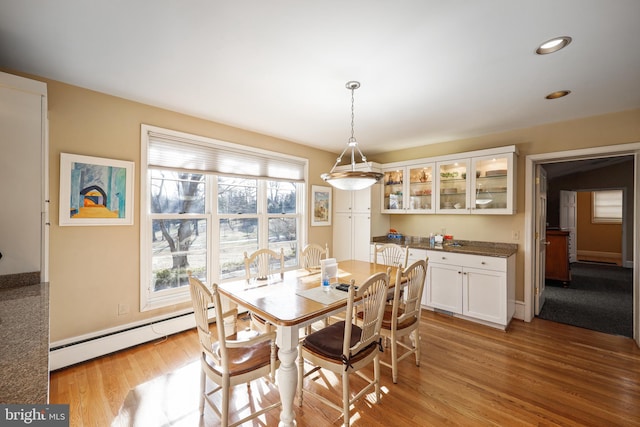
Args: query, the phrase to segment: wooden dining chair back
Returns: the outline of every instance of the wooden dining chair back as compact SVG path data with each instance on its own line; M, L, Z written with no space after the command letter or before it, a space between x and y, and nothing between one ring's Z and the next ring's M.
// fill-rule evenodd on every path
M347 300L346 319L328 326L305 337L299 346L298 393L298 402L301 407L303 400L303 388L305 394L310 394L325 404L342 413L344 426L350 425L350 405L374 388L377 403L380 397L380 354L382 348L380 331L389 283L390 267L386 273L377 273L371 276L356 289L352 279L348 292ZM342 377L342 405L337 404L319 393L312 391L312 387L304 387L304 378L313 380L326 377L313 374L320 369L326 369ZM352 397L349 379L351 374L355 374L366 381L366 385ZM372 363L374 364L373 379L364 374L362 369ZM361 313L361 327L355 324L354 308L356 304ZM308 372L304 373L304 361L313 366Z
M403 246L396 244L389 243L385 244L376 244L374 254L374 263L396 267L399 265L403 268L405 268L408 260L408 246Z
M374 264L381 264L401 268L405 268L408 261L408 254L409 250L408 246L403 246L396 244L388 243L386 244L376 244L374 248ZM393 290L388 293L387 301L391 301L393 297Z
M249 255L246 251L244 254L245 274L248 281L253 279L258 280L266 280L274 278L284 279L284 251L281 247L280 252L269 249L260 249ZM251 326L256 330L262 332L275 332L275 326L268 322L263 318L250 311Z
M428 259L418 260L405 269L398 269L395 280L394 295L392 304L386 306L382 323L381 334L391 341L391 364L381 361L382 364L392 368L392 381L397 384L398 374L398 362L415 353L416 366L420 366L420 338L419 331L421 315L421 301L425 283ZM408 336L411 344L404 342L402 338ZM406 350L402 354L398 354L399 348Z
M260 280L265 280L275 275L279 274L282 279L284 275L284 251L281 247L280 252L264 248L266 249L260 249L249 255L246 251L244 255L245 272L247 280L255 279Z
M312 243L306 245L301 252L300 262L303 268L309 271L316 270L320 270L320 260L329 258L329 249L327 244L325 244L325 248L318 244Z
M237 308L223 312L216 283L210 289L189 273L189 285L201 350L201 369L199 407L201 418L204 414L204 404L207 403L221 419L221 425L230 427L242 424L280 406L280 400L246 416L239 420L229 423L231 387L246 383L248 387L250 382L262 378L272 382L270 377L278 365L275 348L275 333L255 334L239 340L235 327L230 335L225 334L225 323L234 325L237 320ZM215 332L210 329L209 308L215 309ZM221 405L218 409L211 395L221 391ZM207 390L207 377L216 385L212 390Z

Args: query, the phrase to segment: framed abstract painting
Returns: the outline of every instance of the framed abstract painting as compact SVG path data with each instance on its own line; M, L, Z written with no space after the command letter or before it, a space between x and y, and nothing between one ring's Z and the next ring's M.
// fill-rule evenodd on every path
M61 153L60 168L59 226L66 226L133 225L133 206L134 162Z

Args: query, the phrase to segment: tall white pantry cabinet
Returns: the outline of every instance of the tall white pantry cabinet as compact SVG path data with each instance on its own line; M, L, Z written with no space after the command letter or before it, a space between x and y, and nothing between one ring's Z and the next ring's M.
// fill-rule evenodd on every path
M349 191L334 189L333 194L333 222L333 251L330 256L339 261L353 259L368 262L370 261L370 245L373 236L387 235L389 228L389 219L387 215L381 215L380 184L375 184L371 188L355 191Z
M0 72L0 198L2 205L0 212L0 251L3 255L0 261L0 275L40 272L40 278L42 282L48 281L47 260L48 228L48 179L47 90L46 83Z

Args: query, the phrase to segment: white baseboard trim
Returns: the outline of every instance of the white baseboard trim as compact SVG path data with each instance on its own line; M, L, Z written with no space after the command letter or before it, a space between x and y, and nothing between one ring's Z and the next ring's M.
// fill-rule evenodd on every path
M50 344L49 361L49 367L51 371L75 364L143 343L193 328L195 327L195 319L192 311L176 313L173 317L153 320L148 319L144 322L139 322L119 327L118 330L109 329L92 334L55 342Z
M514 315L513 317L520 320L524 320L525 318L525 303L522 301L516 301L515 304L515 310Z

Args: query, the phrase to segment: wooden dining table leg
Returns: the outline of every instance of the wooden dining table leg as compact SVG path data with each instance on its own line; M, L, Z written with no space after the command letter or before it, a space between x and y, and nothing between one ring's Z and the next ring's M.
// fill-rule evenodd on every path
M295 414L293 408L294 401L297 384L298 373L296 364L298 339L299 334L297 325L291 326L286 326L278 325L276 342L279 348L278 355L280 362L280 366L276 374L276 379L282 404L279 427L291 427L296 425Z

